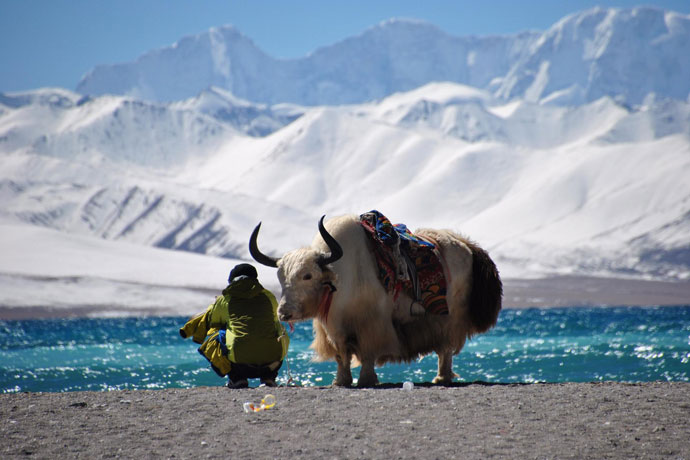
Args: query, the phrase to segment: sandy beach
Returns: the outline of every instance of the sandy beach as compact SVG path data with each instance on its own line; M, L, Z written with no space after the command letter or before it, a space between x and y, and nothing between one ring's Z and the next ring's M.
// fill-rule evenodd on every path
M184 458L427 459L545 458L690 459L690 383L579 383L511 385L476 383L441 388L422 383L409 392L392 383L375 389L315 388L280 387L233 390L222 387L136 391L0 394L0 453L3 458ZM245 413L242 406L245 401L258 402L269 392L278 398L275 408L255 413Z
M655 306L686 305L690 304L690 280L678 281L667 281L595 277L571 275L532 279L503 279L504 287L503 307L508 308L586 306Z

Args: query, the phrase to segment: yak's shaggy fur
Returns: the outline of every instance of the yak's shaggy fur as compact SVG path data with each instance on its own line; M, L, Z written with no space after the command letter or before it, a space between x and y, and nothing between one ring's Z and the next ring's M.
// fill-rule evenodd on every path
M436 243L443 260L448 284L447 300L450 315L409 316L409 297L395 301L380 282L369 241L355 214L330 219L324 227L342 248L343 257L323 267L317 261L331 250L319 233L310 246L289 252L277 261L279 280L283 289L278 311L282 320L295 321L313 318L314 336L312 347L321 360L335 359L339 365L334 385L352 385L351 363L354 357L362 364L357 386L372 386L378 382L374 367L389 362L410 361L434 351L438 356L438 373L433 383L450 383L456 375L452 372L452 357L462 349L467 338L490 329L496 322L501 307L502 285L496 266L485 251L474 243L449 230L422 229L414 232ZM331 283L338 289L333 294L331 306L327 317L319 316L319 304L325 294L327 283Z

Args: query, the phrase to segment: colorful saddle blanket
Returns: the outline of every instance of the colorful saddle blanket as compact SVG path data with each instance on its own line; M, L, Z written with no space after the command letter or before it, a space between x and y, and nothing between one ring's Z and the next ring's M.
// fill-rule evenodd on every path
M360 223L371 240L379 272L379 278L388 292L393 294L396 300L400 292L407 292L412 298L416 298L422 305L427 314L447 315L449 312L446 298L447 288L447 282L439 255L434 244L418 235L413 235L404 224L393 224L380 212L374 210L360 215ZM411 278L398 276L398 261L401 257L406 257L413 262L418 282L418 293L415 293L415 287Z

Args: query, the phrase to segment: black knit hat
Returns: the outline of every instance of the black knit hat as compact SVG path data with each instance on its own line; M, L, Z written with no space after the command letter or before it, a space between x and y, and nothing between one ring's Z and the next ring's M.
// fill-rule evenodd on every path
M244 275L250 278L256 279L258 278L258 274L254 266L246 263L242 263L235 266L231 271L228 279L228 283L231 283L234 278Z

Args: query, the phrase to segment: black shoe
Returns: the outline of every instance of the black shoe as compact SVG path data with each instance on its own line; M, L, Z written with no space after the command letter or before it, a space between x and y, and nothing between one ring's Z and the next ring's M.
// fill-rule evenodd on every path
M227 385L227 387L233 389L248 388L248 381L246 380L239 380L236 382L229 381Z

